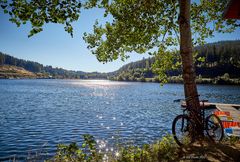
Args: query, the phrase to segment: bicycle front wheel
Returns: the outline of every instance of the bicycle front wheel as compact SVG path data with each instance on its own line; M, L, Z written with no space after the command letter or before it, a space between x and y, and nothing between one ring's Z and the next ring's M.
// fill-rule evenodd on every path
M214 115L216 114L213 114L209 115L206 119L206 131L208 136L212 141L216 142L220 142L223 138L224 134L223 127L222 123L218 116Z
M194 139L192 135L191 134L193 126L190 121L189 117L186 115L178 115L174 120L172 126L172 133L176 142L179 146L188 145L192 143L193 143Z

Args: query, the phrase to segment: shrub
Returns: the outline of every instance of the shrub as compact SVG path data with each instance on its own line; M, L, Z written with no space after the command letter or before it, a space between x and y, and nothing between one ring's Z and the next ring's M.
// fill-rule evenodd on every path
M74 161L83 162L100 162L106 160L110 162L144 162L167 161L172 161L177 159L177 155L176 153L178 148L172 136L170 135L165 136L159 141L153 144L146 144L141 147L133 146L133 145L126 147L119 147L117 152L112 152L110 151L101 153L97 150L96 143L92 135L84 135L84 141L81 147L81 149L76 143L72 143L68 145L60 144L58 146L57 152L55 156L49 161L59 161L63 162L67 161L76 162Z
M69 162L67 161L76 162L74 161L82 162L80 161L89 162L97 162L102 160L102 154L97 152L96 145L96 141L95 141L93 136L89 135L83 135L84 141L80 149L79 146L75 142L68 145L63 144L59 144L58 146L56 155L52 158L54 159L47 160L50 162L51 161L63 161Z

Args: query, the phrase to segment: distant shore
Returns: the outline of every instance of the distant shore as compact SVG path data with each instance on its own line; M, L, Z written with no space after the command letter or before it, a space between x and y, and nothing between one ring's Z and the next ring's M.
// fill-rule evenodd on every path
M114 81L136 82L148 82L161 83L161 81L158 77L150 78L143 78L145 77L136 78L132 76L127 78L115 77L99 77L95 76L81 77L76 77L61 75L52 75L48 73L37 73L31 72L21 67L8 65L1 65L0 68L0 79L77 79L90 80L95 79L102 80L102 79ZM240 78L230 78L228 74L226 73L225 75L216 77L214 78L204 78L200 76L197 76L196 81L199 84L206 84L227 85L240 85ZM183 80L181 75L177 76L171 76L167 78L168 83L183 83Z
M197 77L196 79L196 83L199 84L205 84L222 85L240 85L240 78L231 78L220 76L222 77L210 78L201 78ZM160 83L162 82L158 79L160 78L154 77L156 78L137 78L133 80L119 80L114 78L109 80L118 81L135 82L149 82ZM167 83L174 83L183 84L183 80L181 76L172 76L167 78Z
M147 79L143 81L144 80L136 80L132 81L128 80L114 80L102 78L87 79L75 78L64 78L60 77L58 78L50 77L22 77L24 76L15 77L9 76L11 77L5 77L5 78L0 76L0 79L10 79L8 80L16 79L20 79L18 80L25 79L64 79L69 80L67 79L76 80L80 80L78 79L85 80L106 80L122 82L133 82L150 83L162 83L159 81L155 81L154 78L147 78ZM220 85L240 85L240 80L238 79L233 79L225 80L219 79L213 78L215 79L207 78L203 78L200 80L198 79L196 80L197 84L203 84ZM170 80L166 83L163 84L183 84L183 80L181 79L177 80Z

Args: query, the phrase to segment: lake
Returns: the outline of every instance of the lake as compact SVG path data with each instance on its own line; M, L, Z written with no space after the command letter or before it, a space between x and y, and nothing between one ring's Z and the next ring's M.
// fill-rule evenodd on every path
M0 161L11 159L25 160L37 154L41 154L45 157L50 157L54 155L58 143L63 143L68 144L74 141L81 143L83 134L90 134L94 136L98 143L104 144L104 146L111 148L117 143L125 143L137 145L141 145L145 143L151 143L159 139L164 135L171 132L171 125L173 120L176 115L181 113L180 104L172 101L176 99L183 98L183 85L179 84L168 84L161 86L157 83L116 82L104 80L0 80ZM211 102L231 103L240 104L240 86L199 85L198 89L202 99L207 99Z

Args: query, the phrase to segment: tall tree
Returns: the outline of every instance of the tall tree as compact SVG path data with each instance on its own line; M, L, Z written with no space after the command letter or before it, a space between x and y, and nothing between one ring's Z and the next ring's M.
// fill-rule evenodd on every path
M198 110L197 111L198 112L196 117L197 117L199 121L202 121L201 116L200 108L197 88L195 80L196 78L195 70L192 52L192 37L190 23L190 0L179 0L180 9L179 20L180 41L180 53L182 61L183 76L184 84L184 88L185 96L188 97L192 96L191 100L189 100L193 102L187 102L188 106L189 106ZM198 122L195 123L197 123L197 127L200 128L198 134L199 134L203 135L203 131L202 124ZM195 111L194 111L193 110L191 115L196 115L194 112L197 112Z
M11 16L10 20L19 26L30 20L32 27L29 36L42 31L42 26L48 22L65 24L65 30L72 35L73 31L71 22L78 20L80 13L80 8L88 9L95 8L100 8L105 10L104 16L108 18L109 14L113 21L100 24L96 21L94 27L94 32L91 34L84 33L84 40L89 44L88 47L100 62L105 62L112 61L120 58L124 60L128 58L130 52L144 53L148 52L157 57L154 65L155 70L164 81L166 80L166 70L175 69L182 65L184 83L185 97L193 97L193 100L189 103L192 107L199 108L199 101L198 97L194 98L198 94L195 79L195 73L193 63L194 60L192 46L203 44L205 38L210 37L214 35L214 31L219 32L233 32L239 24L236 20L223 20L222 14L227 4L225 0L203 0L190 2L190 0L98 0L87 0L82 3L77 0L45 0L41 1L37 0L14 0L10 1L4 0L0 0L1 8ZM180 56L177 48L180 44ZM192 30L193 36L190 34Z

